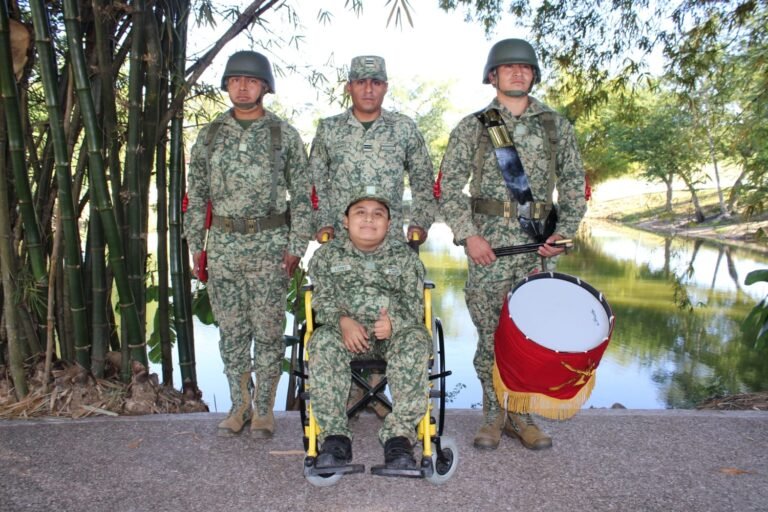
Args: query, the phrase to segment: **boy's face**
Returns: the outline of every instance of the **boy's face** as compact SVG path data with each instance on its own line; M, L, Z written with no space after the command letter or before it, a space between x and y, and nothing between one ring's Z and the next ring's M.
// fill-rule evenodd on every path
M382 243L386 236L390 226L389 211L385 205L373 199L364 199L352 205L343 219L344 226L348 231L351 242L359 249L365 252L373 251Z

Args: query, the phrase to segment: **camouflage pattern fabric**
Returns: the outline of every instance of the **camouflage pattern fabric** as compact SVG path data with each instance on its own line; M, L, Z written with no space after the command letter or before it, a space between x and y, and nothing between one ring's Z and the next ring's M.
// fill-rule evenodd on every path
M517 220L488 215L472 214L470 197L463 192L465 187L472 179L477 180L474 170L480 135L484 128L473 114L464 118L452 132L441 166L443 176L440 209L442 217L451 228L456 242L461 243L470 236L481 235L494 247L525 244L532 242L520 227ZM540 258L534 253L499 258L489 266L479 266L468 260L469 271L465 291L465 297L470 314L478 331L478 343L474 361L476 372L482 384L487 405L486 421L493 421L498 413L499 407L492 385L493 338L504 298L515 283L539 267ZM584 171L573 128L561 115L555 115L558 135L556 185L559 220L555 232L566 238L574 237L586 210ZM549 150L545 131L539 120L539 115L550 108L531 97L529 106L522 116L516 118L495 98L488 108L499 109L525 169L534 198L542 201L546 199L549 176ZM483 158L481 183L473 182L469 187L479 198L510 202L510 196L498 166L492 145L488 144ZM546 270L553 270L555 262L549 258Z
M436 207L432 191L434 178L433 167L426 144L415 123L409 117L382 109L382 115L366 130L350 111L320 121L310 154L310 167L316 184L319 202L317 229L326 226L333 226L338 234L343 234L342 220L345 209L362 184L375 186L389 201L392 217L390 233L398 239L403 239L402 227L404 220L402 200L404 188L404 176L408 176L413 198L410 223L428 230L433 220Z
M348 76L348 80L373 79L387 82L387 75L385 61L381 56L357 56L352 59Z
M415 253L402 242L388 237L378 249L370 253L359 252L347 238L334 240L318 249L310 263L309 274L315 289L313 300L316 322L322 325L313 333L308 346L312 408L321 431L320 442L328 435L353 436L347 425L346 406L350 388L350 361L357 359L387 359L387 378L393 401L393 412L387 415L378 436L382 443L393 437L404 436L415 443L417 423L426 411L428 396L427 366L431 349L431 339L423 323L423 291L424 267ZM344 347L339 326L340 316L349 316L368 328L371 350L363 354L353 354ZM374 340L373 326L382 307L387 308L392 324L392 334L389 340Z
M284 250L299 256L304 254L311 230L309 193L311 189L305 150L297 131L270 112L243 129L227 111L214 121L222 124L212 145L210 176L206 167L207 151L203 142L210 125L201 131L192 149L188 177L188 209L184 219L186 236L193 254L202 249L205 206L208 199L212 200L214 215L242 218L264 217L273 213L270 194L273 173L270 125L279 121L282 132L282 173L278 177L276 213L285 212L288 207L286 192L291 194L291 228L286 225L252 234L227 233L216 227L211 228L208 245L209 292L212 308L220 329L220 352L231 388L238 391L232 398L234 408L248 398L240 396L240 386L231 385L245 372L255 371L260 396L253 397L261 415L266 414L272 403L275 391L274 381L279 374L285 349L283 340L284 306L288 277L281 267ZM250 353L253 344L253 363Z

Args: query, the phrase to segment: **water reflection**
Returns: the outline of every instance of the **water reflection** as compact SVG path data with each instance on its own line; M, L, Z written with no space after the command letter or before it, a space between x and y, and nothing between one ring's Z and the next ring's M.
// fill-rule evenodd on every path
M558 262L558 271L579 276L606 296L616 316L616 326L609 346L598 369L595 389L585 407L608 407L617 402L629 408L687 408L715 393L733 393L768 389L768 355L765 350L758 352L741 338L740 323L757 301L768 293L768 285L763 283L747 287L743 285L744 277L752 270L768 267L767 256L700 242L666 238L612 225L592 223L577 240L574 250ZM464 303L463 288L466 275L466 261L462 248L453 245L450 230L442 223L431 229L420 255L428 270L428 278L437 284L433 308L444 324L447 365L453 372L447 383L451 394L449 408L479 407L480 389L472 364L476 335ZM218 353L218 330L195 323L198 382L212 410L227 411L230 405L223 369ZM285 376L280 383L276 408L283 408L287 384Z

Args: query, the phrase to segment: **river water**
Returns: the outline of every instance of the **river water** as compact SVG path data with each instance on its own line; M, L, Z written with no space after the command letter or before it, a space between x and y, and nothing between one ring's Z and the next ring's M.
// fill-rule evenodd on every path
M706 242L663 237L614 225L590 221L568 255L559 259L556 271L580 277L605 296L615 315L615 327L608 347L597 370L594 390L584 407L609 407L616 403L635 409L691 408L705 398L716 394L768 390L768 350L757 350L741 336L740 324L757 302L768 294L768 283L744 286L744 278L752 270L768 267L768 256ZM446 367L454 373L447 380L450 408L480 407L480 386L472 365L476 335L464 302L463 288L466 275L466 260L462 248L453 245L450 230L442 223L433 226L419 255L427 268L427 277L436 284L433 300L434 314L442 319L445 332ZM198 384L211 411L226 412L230 406L229 395L218 350L218 329L195 322ZM285 373L279 384L276 410L284 409L288 378ZM542 305L542 320L547 321L546 305Z

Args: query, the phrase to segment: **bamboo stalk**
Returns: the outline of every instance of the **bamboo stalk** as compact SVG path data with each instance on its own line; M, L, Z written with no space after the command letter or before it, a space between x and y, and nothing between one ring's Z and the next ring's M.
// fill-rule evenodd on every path
M184 187L183 134L182 116L173 116L171 122L170 156L169 169L169 203L170 265L173 296L173 307L182 383L189 382L196 383L196 379L191 348L194 342L192 324L187 312L191 309L190 292L186 291L189 285L185 268L185 261L188 268L189 253L182 238L181 206ZM173 49L172 80L171 87L172 93L176 96L183 93L186 38L189 12L189 0L183 0L173 5L173 9L178 9L171 15L175 22L175 31L177 35Z
M88 321L86 308L79 232L72 190L72 179L69 154L59 100L59 85L52 39L43 0L31 0L30 5L35 33L35 41L39 58L40 72L43 83L56 169L59 215L56 222L61 222L64 247L64 268L66 273L71 317L73 326L76 360L82 367L90 369L90 338L88 334ZM55 263L51 262L51 274ZM45 355L48 363L48 348ZM56 236L60 235L57 228Z
M46 283L47 278L46 263L42 245L39 224L33 201L30 185L28 180L25 159L25 149L21 110L19 104L15 76L13 72L13 61L11 53L9 14L5 0L0 2L0 93L2 97L6 122L8 128L7 132L11 165L15 190L18 202L18 208L22 218L24 229L24 236L33 275L38 285Z
M127 344L139 362L146 366L147 362L145 346L145 341L141 336L142 331L139 317L128 277L120 234L109 196L101 151L102 147L100 137L101 132L89 85L88 71L82 45L78 11L76 0L64 0L64 19L77 92L84 123L86 128L85 133L88 150L89 171L92 195L91 199L102 221L109 251L109 258L118 292L121 316L128 330L128 339L123 339L122 343ZM120 376L127 382L130 378L130 367L124 364Z

